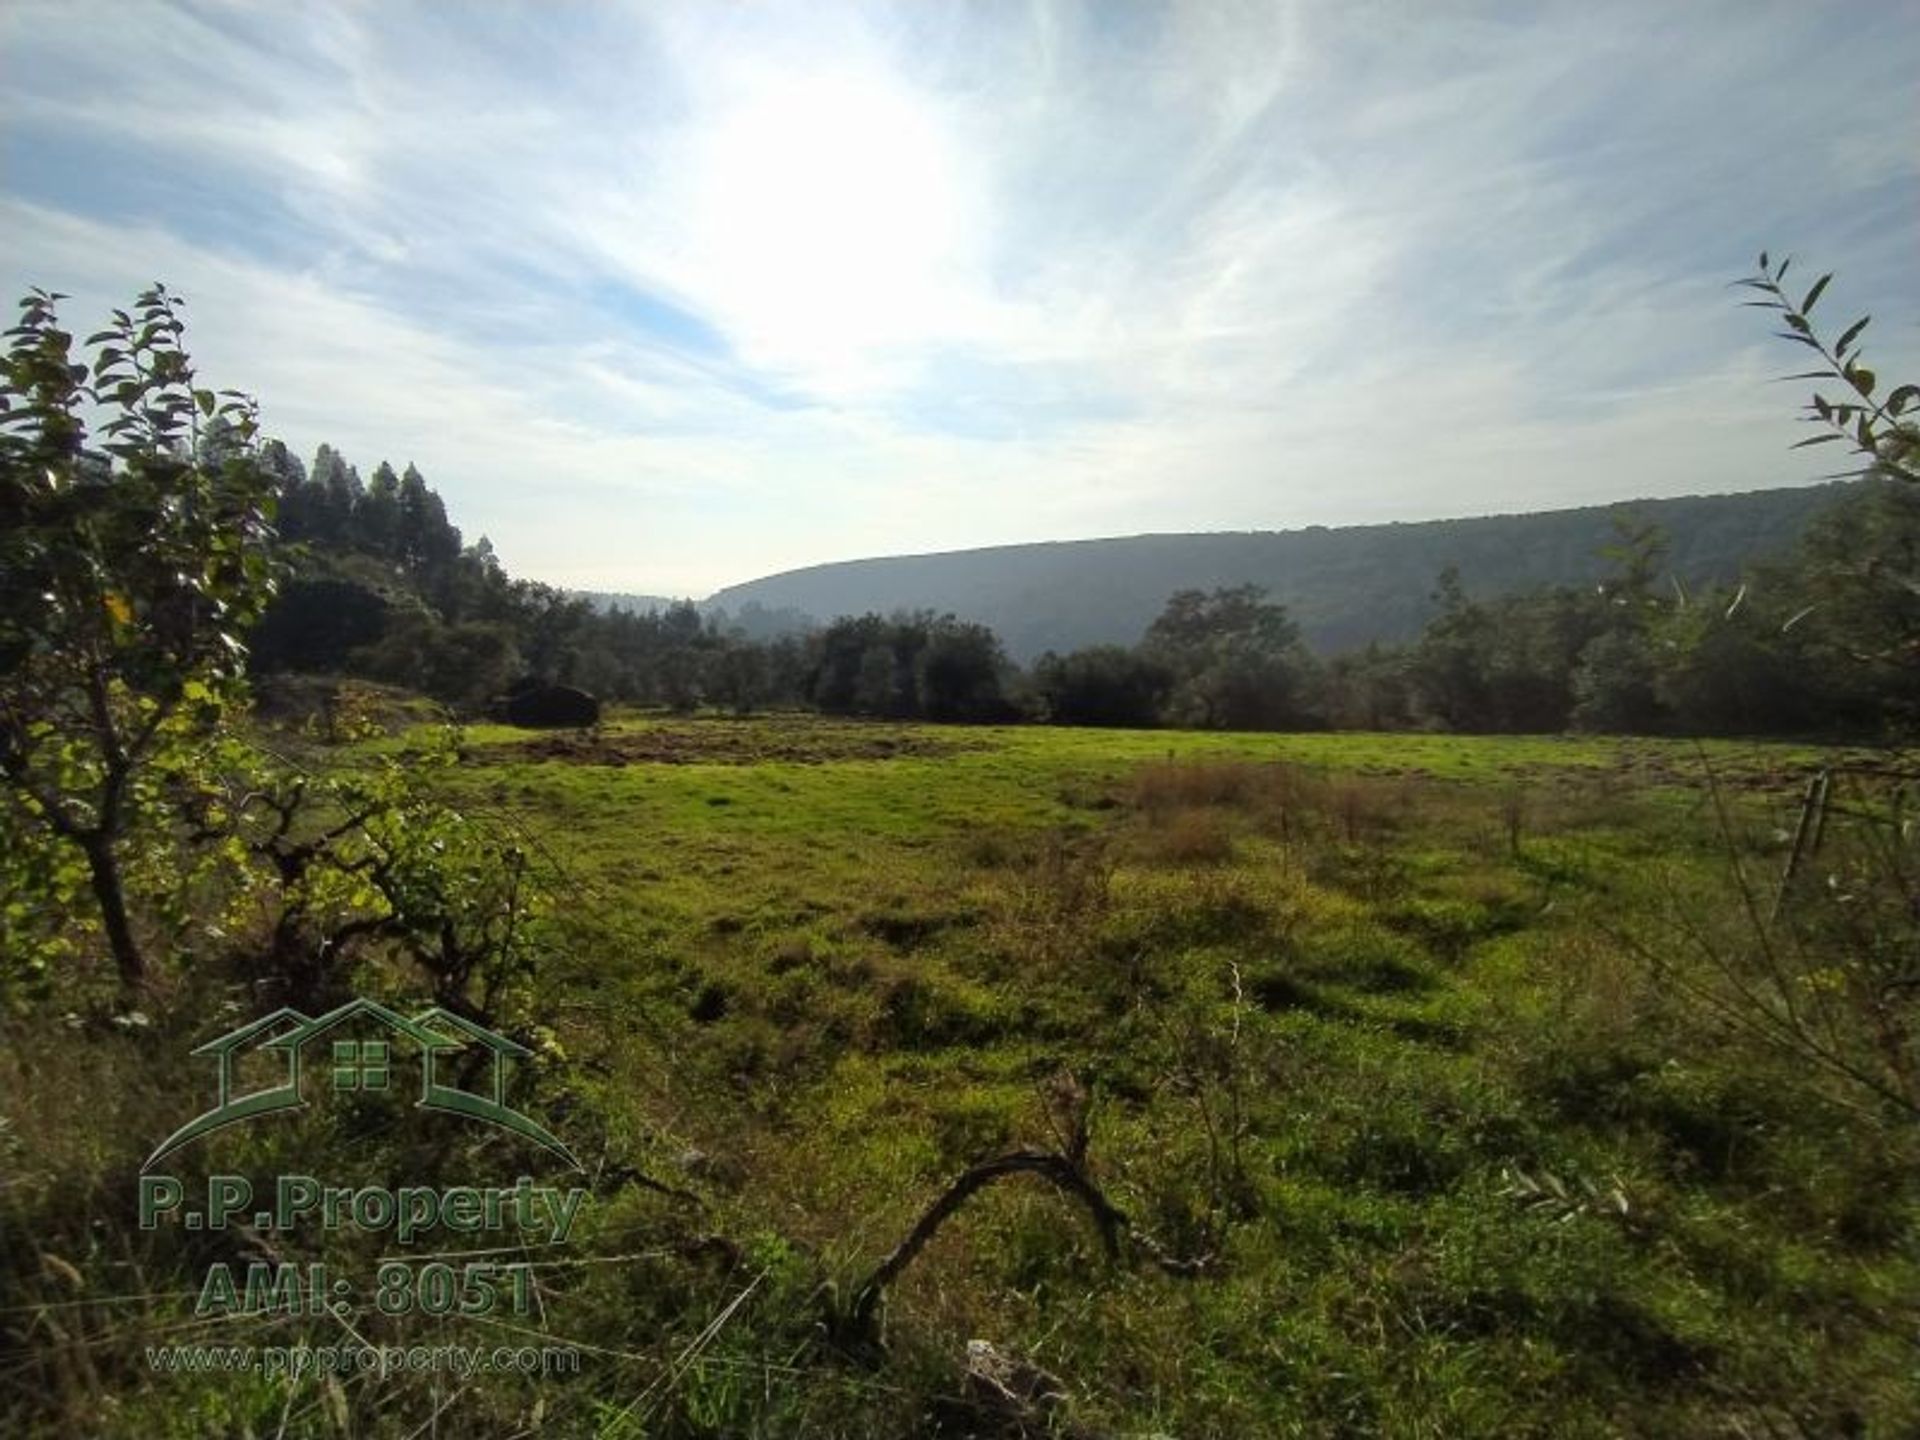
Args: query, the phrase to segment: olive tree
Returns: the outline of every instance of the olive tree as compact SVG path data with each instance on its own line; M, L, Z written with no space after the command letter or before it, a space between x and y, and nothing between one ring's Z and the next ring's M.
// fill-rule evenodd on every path
M1733 283L1758 292L1761 297L1745 304L1777 313L1783 326L1778 337L1814 351L1819 367L1784 378L1823 382L1806 407L1804 417L1822 432L1799 442L1794 448L1844 442L1864 461L1854 472L1920 485L1920 384L1881 385L1880 377L1864 361L1858 344L1872 317L1864 316L1846 327L1831 345L1815 328L1810 316L1834 277L1830 272L1817 279L1797 302L1785 287L1792 257L1773 265L1767 252L1760 253L1756 274Z

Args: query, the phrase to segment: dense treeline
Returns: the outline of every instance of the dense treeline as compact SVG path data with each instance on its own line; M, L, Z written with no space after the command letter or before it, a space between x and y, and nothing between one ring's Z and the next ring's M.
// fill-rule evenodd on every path
M1006 693L1013 677L995 637L984 628L929 614L850 618L809 637L785 631L779 617L749 606L735 621L682 602L644 611L596 606L591 599L507 576L484 537L466 546L439 496L411 464L399 475L384 461L367 481L335 449L322 445L309 468L278 442L268 441L261 453L279 491L278 524L294 568L254 635L252 663L257 674L291 671L344 673L413 687L460 709L474 712L524 678L579 686L606 698L685 711L712 705L743 713L770 705L811 705L836 713L944 720L1008 720L1020 714Z
M606 698L679 710L805 706L836 714L960 721L1031 719L1073 724L1240 729L1343 728L1545 733L1564 729L1715 734L1877 734L1920 715L1920 597L1904 579L1920 570L1920 494L1894 481L1850 487L1808 528L1797 549L1727 586L1690 591L1672 570L1659 528L1622 512L1598 583L1548 586L1492 598L1474 597L1451 566L1434 580L1431 619L1414 642L1315 656L1287 611L1256 586L1176 591L1136 644L1043 654L1026 673L1010 663L991 629L927 611L841 618L808 634L683 603L634 612L507 576L484 538L468 546L419 470L380 464L368 481L327 445L307 468L275 441L263 450L280 490L279 526L296 566L255 635L254 668L348 673L410 686L471 712L525 677L580 686Z

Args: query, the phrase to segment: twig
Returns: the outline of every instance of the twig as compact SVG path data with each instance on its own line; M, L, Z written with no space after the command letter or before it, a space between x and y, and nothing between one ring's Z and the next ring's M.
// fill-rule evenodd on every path
M1150 1237L1134 1228L1128 1216L1111 1203L1080 1167L1061 1154L1026 1147L974 1165L957 1177L929 1208L893 1251L880 1263L857 1290L843 1329L847 1337L861 1340L871 1338L875 1313L887 1290L947 1222L974 1194L992 1183L1022 1173L1038 1175L1078 1201L1089 1211L1110 1256L1118 1256L1121 1235L1128 1235L1164 1272L1188 1278L1199 1273L1211 1257L1187 1260L1172 1257Z

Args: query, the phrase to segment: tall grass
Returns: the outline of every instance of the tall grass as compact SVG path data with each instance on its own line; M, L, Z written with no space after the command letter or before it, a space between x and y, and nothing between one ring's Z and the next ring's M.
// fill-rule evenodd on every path
M1828 1435L1920 1433L1917 1158L1894 1113L1728 1011L1746 996L1815 1019L1858 1065L1896 1056L1912 830L1854 830L1838 815L1758 953L1751 915L1770 910L1792 811L1723 769L1724 825L1708 795L1644 776L1687 760L1653 746L1610 769L1599 752L1416 737L1397 752L1257 737L1246 752L1163 760L1167 736L1006 733L971 749L875 761L820 728L808 757L749 766L516 762L506 740L444 783L506 809L578 878L540 995L556 1065L538 1098L589 1164L590 1218L565 1258L542 1257L540 1328L596 1346L578 1378L277 1384L147 1374L139 1346L191 1319L191 1292L212 1257L239 1257L246 1242L132 1224L132 1175L206 1081L186 1052L248 995L208 968L204 990L157 998L143 1025L69 992L5 1019L0 1055L0 1431L30 1435L642 1434L665 1437L1088 1434ZM1209 1260L1187 1278L1106 1250L1099 1230L1034 1174L1009 1174L945 1221L887 1288L875 1346L839 1343L832 1321L955 1178L992 1156L1029 1149L1078 1154L1098 1191L1169 1254ZM321 1116L208 1153L209 1164L302 1166L330 1174L496 1174L499 1154ZM968 1343L1058 1382L1043 1413L993 1398ZM350 1237L318 1252L359 1274L375 1255ZM1049 1094L1065 1075L1085 1102L1064 1131ZM1856 803L1887 820L1906 802L1876 791ZM353 1319L375 1339L407 1333L376 1314ZM780 754L770 721L740 745Z

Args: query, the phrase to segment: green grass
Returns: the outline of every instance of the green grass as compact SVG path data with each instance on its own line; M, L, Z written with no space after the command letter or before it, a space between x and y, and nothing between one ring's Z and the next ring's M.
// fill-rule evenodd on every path
M472 1433L523 1428L539 1403L551 1434L1008 1434L961 1374L967 1340L984 1338L1065 1381L1065 1422L1107 1435L1906 1435L1920 1425L1913 1137L1851 1117L1792 1064L1690 1010L1622 949L1621 931L1659 938L1673 892L1726 906L1727 845L1763 869L1815 752L1797 747L1591 739L934 729L781 717L746 721L619 718L591 738L474 727L444 787L472 821L534 851L554 893L556 946L536 999L571 1060L546 1095L600 1154L699 1196L698 1208L634 1183L603 1179L579 1252L643 1258L554 1272L546 1328L611 1350L568 1381L484 1383L458 1403ZM1091 1168L1110 1196L1171 1253L1208 1259L1198 1279L1107 1256L1081 1211L1034 1180L985 1190L942 1230L887 1298L883 1354L837 1349L820 1324L956 1173L988 1154L1060 1141L1047 1086L1066 1071L1090 1091ZM123 1376L61 1403L83 1416L124 1386L106 1428L157 1434L170 1413L268 1434L288 1395ZM437 1403L419 1381L295 1395L312 1434L343 1404L356 1433L407 1434ZM130 1145L103 1118L100 1137L44 1162L79 1186ZM1709 766L1733 820L1729 843L1700 785ZM743 1290L749 1295L685 1366L674 1363ZM641 1429L612 1420L643 1392ZM51 1122L9 1115L30 1144Z

